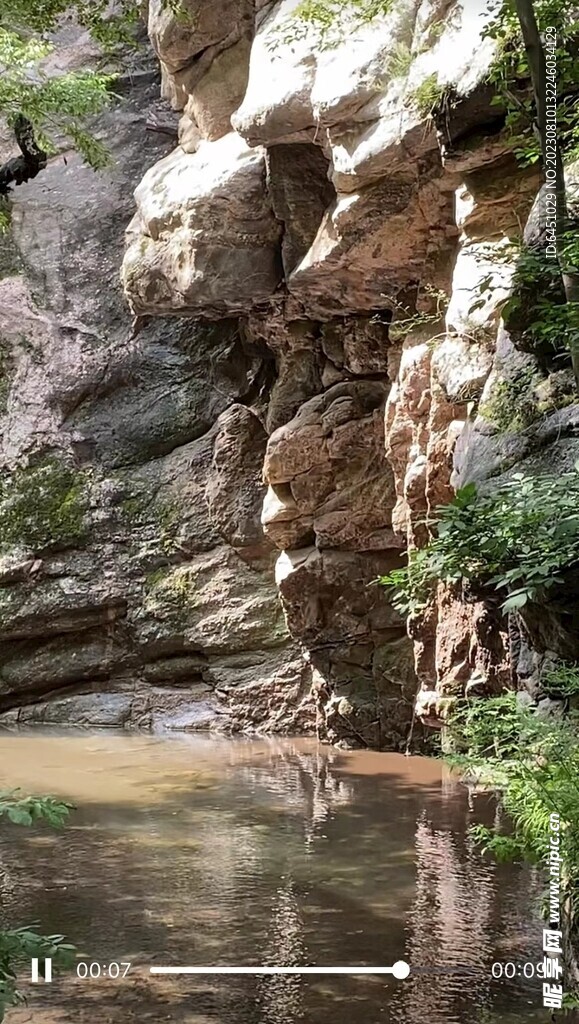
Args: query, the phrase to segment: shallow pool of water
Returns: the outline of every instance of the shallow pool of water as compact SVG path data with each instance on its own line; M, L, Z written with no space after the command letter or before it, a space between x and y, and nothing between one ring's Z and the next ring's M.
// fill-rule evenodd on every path
M29 1005L10 1012L8 1022L98 1024L173 1021L185 1024L356 1024L513 1024L517 1020L545 1021L539 980L494 981L490 972L494 961L537 962L541 960L540 879L528 869L492 863L480 856L465 833L472 822L491 822L496 811L490 796L472 797L435 761L392 754L336 751L310 740L236 740L120 734L114 733L0 733L0 786L63 796L77 805L66 830L58 835L44 828L29 830L3 823L0 832L0 893L3 919L14 925L37 921L45 933L65 932L88 962L131 962L126 978L79 979L74 971L58 974L51 985L25 985ZM150 965L389 965L402 958L410 963L413 971L405 982L379 976L337 977L151 977Z

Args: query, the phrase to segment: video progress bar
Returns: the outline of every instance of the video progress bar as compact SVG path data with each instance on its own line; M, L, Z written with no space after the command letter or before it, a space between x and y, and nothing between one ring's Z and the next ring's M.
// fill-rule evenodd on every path
M319 975L392 975L399 980L403 980L410 975L410 965L403 961L399 961L390 967L349 966L329 967L258 966L254 967L237 967L229 966L207 967L203 966L187 967L174 966L160 967L154 966L150 968L150 975L177 975L181 974L196 975L302 975L306 976Z

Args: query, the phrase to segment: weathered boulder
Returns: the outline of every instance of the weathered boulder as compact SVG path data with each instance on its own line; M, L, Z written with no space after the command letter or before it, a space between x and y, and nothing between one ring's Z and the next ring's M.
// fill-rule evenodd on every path
M294 419L274 432L269 439L264 465L264 477L270 487L264 506L262 520L266 534L281 548L301 547L312 541L321 548L345 548L349 550L381 550L397 544L390 526L394 492L392 479L384 464L383 416L382 412L386 391L384 383L376 381L355 381L336 385L303 405Z
M247 16L249 5L245 0L227 0L218 8L206 0L183 0L178 11L175 7L160 0L150 0L148 7L148 31L151 42L158 57L170 71L179 70L191 62L194 57L208 48L222 42L235 26L239 32L239 27Z
M387 308L396 297L432 271L432 265L449 246L448 230L445 226L451 220L451 198L448 192L441 190L436 181L420 183L414 168L391 172L388 176L358 192L339 196L325 214L311 247L287 280L290 292L312 314L324 319L343 313Z
M363 553L307 548L283 553L277 561L276 575L290 632L301 639L308 650L319 714L318 730L332 742L404 750L409 739L409 727L416 686L411 647L401 618L394 610L380 587L371 585L378 574L387 572L399 563L398 552Z
M260 524L260 519L264 490L262 483L262 470L267 442L267 435L259 419L253 412L243 405L233 405L219 416L216 424L217 432L214 443L212 464L208 476L205 493L211 519L223 537L246 559L268 558L271 553L271 547L267 542Z
M336 195L329 179L329 165L321 149L309 142L290 145L271 146L267 150L268 190L275 216L283 223L282 256L284 273L287 277L305 256L314 241L326 209Z
M122 277L125 292L133 310L137 315L168 313L225 316L246 311L272 295L281 279L280 228L274 216L265 188L265 158L262 150L250 150L240 136L230 133L216 142L201 142L195 153L185 153L179 148L148 171L135 192L138 211L128 230L128 247L124 257Z
M393 481L384 461L383 408L388 382L361 379L340 382L302 405L293 419L270 434L264 462L264 476L269 485L262 516L265 532L283 552L276 565L276 577L289 630L303 644L312 669L320 717L319 729L331 740L357 745L405 747L415 681L403 620L393 609L383 588L373 585L377 577L400 564L401 543L391 529L391 511L394 499ZM386 664L394 665L399 658L401 670L386 673Z
M208 70L192 89L188 95L184 110L184 120L196 126L203 138L213 141L232 131L231 117L243 98L247 85L251 40L246 34L236 43L215 57Z
M448 4L402 0L387 15L379 15L366 25L355 24L356 11L344 15L324 41L314 26L307 27L294 17L299 0L280 0L259 23L252 48L248 88L243 102L231 121L236 129L253 145L268 145L321 135L324 146L331 152L338 191L353 191L360 185L399 170L407 161L409 146L412 156L436 147L434 133L421 127L429 111L420 88L427 81L434 96L451 87L460 96L468 96L485 77L495 49L491 40L481 44L481 29L489 13L483 0L475 0L467 9L457 5L449 17ZM404 60L395 60L403 50Z
M218 7L209 0L185 0L176 8L160 0L152 0L148 5L148 29L150 38L161 65L163 95L175 109L182 109L205 74L211 74L213 62L243 40L248 40L253 32L253 0L227 0ZM241 93L241 82L237 90L233 89L231 96L231 113L235 108L235 102ZM232 63L228 56L222 70L238 67L239 59L235 55ZM203 93L213 94L210 83L200 86L200 102ZM243 61L249 61L249 51L245 48ZM219 98L218 102L224 111L223 100Z

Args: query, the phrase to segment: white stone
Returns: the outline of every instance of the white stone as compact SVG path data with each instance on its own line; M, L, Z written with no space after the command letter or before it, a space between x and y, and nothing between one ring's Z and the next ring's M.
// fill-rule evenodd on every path
M138 212L127 233L128 245L122 269L122 278L128 299L136 314L191 311L228 312L244 310L272 294L278 283L280 274L278 250L279 226L273 215L265 189L265 158L262 149L250 149L239 135L231 133L215 142L201 141L195 153L185 153L180 147L155 165L145 176L135 192Z
M243 102L231 119L233 127L253 145L281 141L311 127L313 123L311 96L315 72L315 58L309 37L289 43L283 43L284 33L292 30L287 23L301 0L281 0L264 20L256 34L251 51L248 88Z
M411 102L414 91L435 73L440 88L451 87L460 95L468 95L483 79L494 56L495 44L490 40L481 41L480 31L489 15L486 0L473 0L465 7L456 5L449 16L448 3L421 3L417 0L401 0L388 15L377 17L365 25L343 23L339 31L345 40L329 47L320 46L319 34L313 26L306 29L292 16L300 0L283 0L275 5L258 30L252 48L248 89L242 104L231 120L233 125L252 144L272 144L298 137L315 138L331 156L337 190L353 191L362 183L387 172L393 160L403 164L409 154L399 149L402 139L416 151L436 147L434 132L424 130L425 115ZM394 76L390 70L391 60L400 47L406 47L413 58L408 74ZM435 31L442 22L442 32Z

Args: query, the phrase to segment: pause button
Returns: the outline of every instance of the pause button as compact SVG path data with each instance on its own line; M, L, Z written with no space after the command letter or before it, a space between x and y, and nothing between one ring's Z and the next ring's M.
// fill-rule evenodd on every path
M45 958L43 961L43 978L44 982L52 982L52 958ZM33 983L37 983L40 981L39 972L39 958L32 958L31 963L31 979Z

